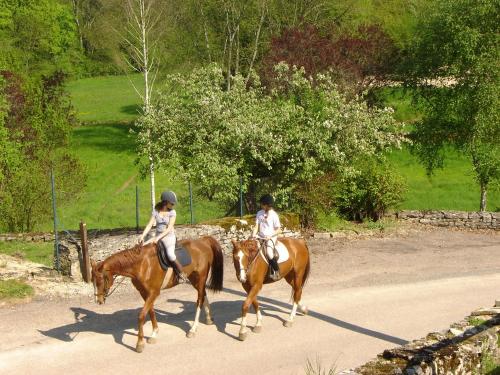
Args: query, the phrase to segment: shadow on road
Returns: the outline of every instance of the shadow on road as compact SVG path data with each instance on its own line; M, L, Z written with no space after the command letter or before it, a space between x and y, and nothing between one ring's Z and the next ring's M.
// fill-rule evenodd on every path
M315 318L348 330L362 334L385 341L398 345L404 345L408 343L408 341L397 337L362 327L321 313L310 310L309 311L308 315ZM259 302L266 302L286 309L290 309L291 305L268 297L258 296ZM232 289L224 288L223 291L228 293L246 298L246 293Z
M76 319L74 323L68 324L45 331L39 329L40 333L46 336L69 342L74 340L80 332L91 332L112 335L116 343L120 344L132 350L136 349L122 342L124 334L137 335L126 330L137 329L137 320L141 308L121 310L111 313L100 313L79 307L70 307ZM237 337L226 330L228 325L239 325L237 322L241 315L242 299L228 301L217 301L210 304L214 322L218 331L232 338L237 339ZM180 303L182 312L173 314L157 308L155 310L158 322L175 326L186 333L190 328L190 321L194 320L195 310L195 304L191 301L184 301L170 298L169 303ZM309 310L309 316L330 324L358 333L399 345L403 345L409 342L400 338L363 327L314 311ZM279 314L287 314L290 308L290 304L266 297L258 296L263 315L285 321ZM240 297L245 298L246 293L224 287L224 292ZM146 332L151 332L151 325L145 327ZM200 321L204 322L204 316Z

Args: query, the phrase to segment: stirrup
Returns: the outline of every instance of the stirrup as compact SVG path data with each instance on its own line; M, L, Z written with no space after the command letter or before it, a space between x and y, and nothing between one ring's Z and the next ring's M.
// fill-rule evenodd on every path
M270 274L270 278L275 281L279 280L281 277L279 271L272 270Z
M176 274L177 280L179 284L191 283L190 282L190 281L186 274L183 272L179 272L177 273Z

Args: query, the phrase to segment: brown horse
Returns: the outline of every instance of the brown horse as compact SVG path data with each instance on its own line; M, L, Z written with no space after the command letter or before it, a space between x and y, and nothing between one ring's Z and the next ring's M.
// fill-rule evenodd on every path
M108 296L116 275L130 277L133 284L144 299L145 303L139 315L138 326L138 339L136 347L137 352L142 352L144 348L144 337L143 326L148 312L154 329L147 343L155 343L158 330L158 326L154 309L154 302L160 293L160 289L167 289L178 285L177 277L172 277L172 268L167 272L161 268L156 251L156 246L152 243L144 246L138 245L132 248L124 250L112 255L96 265L92 260L92 280L94 285L96 300L99 304L103 304ZM190 253L192 263L183 268L191 283L198 293L195 320L186 337L194 337L198 326L201 307L203 306L205 311L207 324L213 324L210 312L208 299L206 293L206 283L210 269L211 273L208 288L213 291L221 291L223 287L223 252L218 242L213 238L208 236L195 240L183 240L178 242Z
M257 296L263 285L275 282L268 276L268 263L261 249L262 246L255 240L247 240L239 242L233 241L233 260L237 276L247 293L247 297L242 306L242 317L239 335L239 339L243 341L247 338L246 315L250 304L252 304L257 316L257 322L252 332L258 333L262 330L262 315L260 311ZM304 239L281 238L278 240L285 245L289 253L289 259L279 265L280 271L280 275L292 286L294 303L288 320L284 322L284 327L291 327L298 307L304 315L308 312L307 307L300 304L303 286L304 286L310 271L310 265L309 252Z

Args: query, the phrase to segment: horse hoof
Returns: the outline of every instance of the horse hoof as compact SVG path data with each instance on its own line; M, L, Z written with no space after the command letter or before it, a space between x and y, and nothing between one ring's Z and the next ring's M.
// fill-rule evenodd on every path
M157 343L157 339L154 337L150 337L147 339L147 343L150 344L155 344Z
M239 333L239 340L241 341L245 341L247 337L247 333L246 332L244 333Z
M253 328L253 332L256 333L261 333L262 331L262 326L256 326Z
M215 322L211 319L207 319L206 321L206 325L213 325L214 323Z
M144 349L144 343L138 343L136 346L136 352L138 353L142 353Z
M289 328L293 326L293 321L289 321L287 320L283 323L284 327L285 327Z
M194 338L196 334L194 331L188 331L186 335L187 338Z
M303 315L308 315L309 311L307 307L303 307L302 309L301 307L301 311Z

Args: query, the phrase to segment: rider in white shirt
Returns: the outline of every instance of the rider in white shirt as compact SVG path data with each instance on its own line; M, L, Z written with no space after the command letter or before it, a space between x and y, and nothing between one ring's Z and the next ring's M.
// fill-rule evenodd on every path
M281 231L281 226L278 214L276 212L273 208L274 200L272 196L268 194L261 196L259 201L261 205L261 209L256 216L256 224L253 231L253 237L259 237L265 241L265 253L273 272L272 272L271 277L275 280L279 279L279 267L277 261L274 256L274 249L276 245L278 235Z

